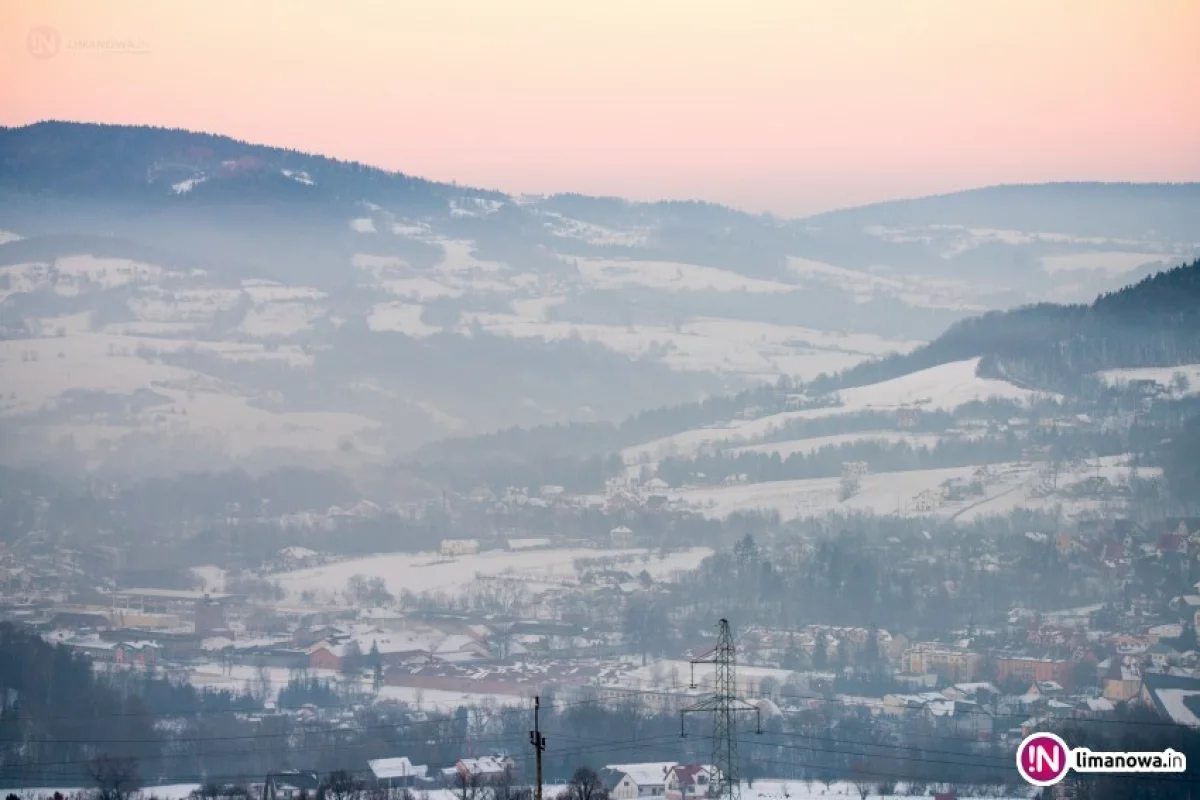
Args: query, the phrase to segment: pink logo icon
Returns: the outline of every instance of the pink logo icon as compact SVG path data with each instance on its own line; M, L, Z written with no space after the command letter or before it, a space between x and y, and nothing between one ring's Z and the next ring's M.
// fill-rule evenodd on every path
M32 29L28 32L26 41L28 52L36 58L43 59L51 58L58 54L61 47L61 39L58 32L54 28L46 26L40 26Z
M1062 738L1054 734L1038 732L1026 737L1018 747L1016 756L1017 768L1023 779L1032 785L1042 787L1054 785L1061 781L1069 770L1070 750Z

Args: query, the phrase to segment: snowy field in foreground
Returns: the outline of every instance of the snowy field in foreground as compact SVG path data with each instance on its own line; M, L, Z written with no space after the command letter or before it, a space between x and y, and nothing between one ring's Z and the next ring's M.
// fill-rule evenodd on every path
M796 780L762 779L741 786L742 800L819 800L823 798L859 798L860 794L854 784L844 781L835 781L828 786L818 781L807 782ZM165 800L182 800L199 788L199 784L175 784L145 788L133 796L142 800L152 796ZM81 787L57 788L29 788L13 790L24 800L42 800L50 797L57 791L68 797L83 791ZM974 800L1026 800L1032 793L998 789L993 793L973 796ZM437 789L416 793L423 800L461 800L461 794L450 789ZM560 784L548 784L543 787L543 796L551 800L566 792L567 787ZM881 795L873 788L868 796L874 800L908 800L909 794ZM0 791L9 792L6 788L0 787Z
M671 554L665 559L660 559L651 551L643 549L608 550L581 548L509 552L498 551L458 557L448 560L434 553L407 554L403 553L384 554L280 574L272 576L295 602L303 591L313 591L316 600L328 602L344 591L350 578L355 575L384 578L390 593L456 592L463 589L479 575L494 576L511 575L535 584L540 579L563 580L577 577L575 562L579 559L633 557L624 568L635 574L645 569L653 576L666 576L676 571L693 569L712 551L707 548L696 548Z

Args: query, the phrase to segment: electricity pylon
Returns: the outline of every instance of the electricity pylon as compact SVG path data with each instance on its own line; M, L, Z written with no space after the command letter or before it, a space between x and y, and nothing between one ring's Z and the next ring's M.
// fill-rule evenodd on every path
M706 712L713 715L712 767L717 773L711 776L708 797L712 800L740 800L740 775L737 744L736 713L756 712L756 732L761 734L761 712L758 707L738 698L736 694L736 650L729 623L726 619L720 619L717 645L708 655L691 661L692 671L691 688L695 688L695 664L714 664L714 695L681 710L681 736L686 736L683 719L685 714Z

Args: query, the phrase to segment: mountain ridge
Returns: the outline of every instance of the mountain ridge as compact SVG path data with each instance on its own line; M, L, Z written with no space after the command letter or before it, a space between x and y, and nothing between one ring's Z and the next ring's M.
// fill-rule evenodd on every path
M0 365L11 390L0 404L0 425L27 439L23 452L46 452L45 435L71 465L88 456L162 469L158 451L208 464L262 450L274 458L289 448L335 460L389 460L436 440L548 423L588 425L589 447L602 446L611 425L651 409L713 396L754 399L757 388L784 379L807 383L890 352L907 353L964 318L1041 299L1089 298L1194 250L1152 235L1132 240L973 229L929 219L899 230L859 222L831 225L748 213L714 203L679 199L644 203L572 193L523 197L433 181L350 162L178 129L51 122L0 130ZM660 425L653 413L613 434L622 444ZM687 411L694 423L738 400L723 400ZM1096 190L1128 205L1128 190ZM487 447L504 452L510 443L502 436Z

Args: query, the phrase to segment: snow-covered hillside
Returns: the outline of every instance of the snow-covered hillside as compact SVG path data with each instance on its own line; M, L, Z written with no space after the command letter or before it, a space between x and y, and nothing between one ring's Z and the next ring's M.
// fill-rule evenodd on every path
M809 420L868 411L895 411L906 408L925 410L952 410L969 402L996 399L1027 401L1040 395L1004 381L978 377L979 358L940 365L876 384L841 391L828 406L782 412L751 420L732 420L724 424L684 432L625 449L621 454L628 465L667 457L695 455L708 446L723 443L751 443L772 433L791 421Z
M514 197L186 131L47 123L0 131L0 169L25 188L0 198L0 427L13 434L3 456L17 462L54 450L72 464L155 458L154 470L188 462L193 469L249 457L284 463L299 456L334 465L393 457L441 437L536 424L619 420L644 411L787 378L806 382L891 353L908 353L970 314L1046 298L1083 299L1197 251L1187 231L1099 236L1062 223L1071 208L1054 204L1054 219L1023 229L999 224L1024 208L987 189L996 225L957 223L962 205L931 199L931 210L893 222L888 207L853 209L808 220L786 220L700 203L636 203L571 195ZM632 455L732 438L750 444L764 431L788 419L905 404L949 408L977 395L1013 396L1014 387L987 385L961 363L840 397L841 411L820 409L672 437ZM1070 200L1084 208L1094 194L1118 202L1131 190L1098 185ZM1152 185L1139 190L1183 210L1192 195ZM88 175L85 194L67 161ZM79 165L63 155L83 152L91 160ZM1054 186L1021 190L1060 195Z

